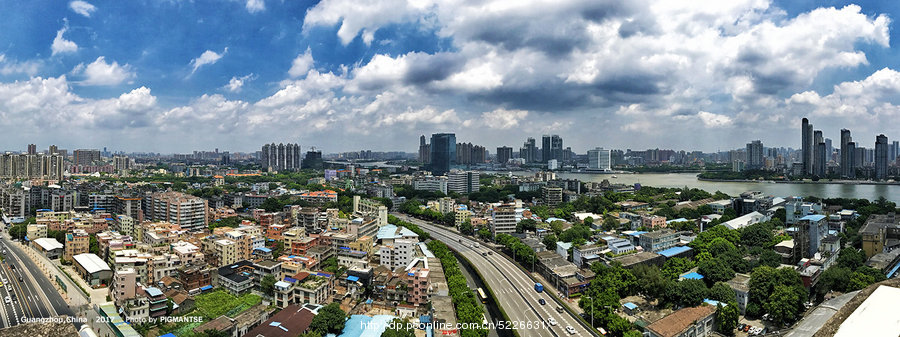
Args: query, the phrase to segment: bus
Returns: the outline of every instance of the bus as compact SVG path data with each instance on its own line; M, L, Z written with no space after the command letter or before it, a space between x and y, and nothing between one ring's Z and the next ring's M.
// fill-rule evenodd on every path
M479 297L483 304L484 303L485 303L487 299L487 297L485 293L482 288L478 288L477 291Z

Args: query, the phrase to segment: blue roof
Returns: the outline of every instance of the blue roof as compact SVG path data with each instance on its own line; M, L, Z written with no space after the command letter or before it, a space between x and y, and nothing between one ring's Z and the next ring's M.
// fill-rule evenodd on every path
M360 277L351 275L346 278L346 280L351 282L355 282L359 281L359 278Z
M808 215L798 220L805 221L803 220L816 221L820 221L824 219L826 217L823 215L818 214L814 214L812 215Z
M200 287L201 291L204 291L209 290L213 288L211 285L206 285L208 286Z
M636 237L638 237L643 234L647 233L649 232L643 231L639 231L632 233L628 234L628 235Z
M691 248L686 246L681 246L683 247L674 247L663 250L658 252L658 254L662 255L668 258L681 254L688 251L692 250Z
M725 306L727 306L727 303L722 302L714 300L708 299L704 299L704 301L702 302L709 304L713 306L716 306L720 304L724 307Z
M285 276L284 281L288 282L293 283L297 282L298 280L291 277L286 277Z
M696 272L693 272L683 275L683 278L688 279L703 279L704 277L704 276Z
M168 333L160 336L158 337L175 337L177 336L172 333Z
M153 297L164 295L160 289L153 287L147 287L145 290L149 296Z
M633 310L637 308L637 307L638 306L631 302L627 302L629 303L625 303L623 306L631 310Z
M266 253L270 253L271 251L271 249L264 247L259 247L255 248L255 250L259 250L262 251Z

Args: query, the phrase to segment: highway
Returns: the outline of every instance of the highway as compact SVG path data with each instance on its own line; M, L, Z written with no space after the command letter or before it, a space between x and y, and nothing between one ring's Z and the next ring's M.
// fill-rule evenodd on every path
M40 270L25 254L19 245L10 241L4 237L0 236L0 254L4 258L0 262L0 281L2 285L0 293L0 327L7 327L19 324L27 319L63 316L74 316L72 311L53 286Z
M539 293L534 290L534 281L523 271L498 253L483 256L482 254L494 251L481 245L472 248L476 241L440 226L401 214L393 214L399 218L415 224L432 235L433 239L441 241L468 259L484 278L496 297L496 301L504 310L520 336L524 337L535 336L595 336L590 329L580 324L578 318L566 311L559 313L556 309L559 305L546 291ZM575 329L573 335L566 331L567 325ZM557 322L555 326L548 324L550 317ZM539 299L545 299L546 305L539 304Z

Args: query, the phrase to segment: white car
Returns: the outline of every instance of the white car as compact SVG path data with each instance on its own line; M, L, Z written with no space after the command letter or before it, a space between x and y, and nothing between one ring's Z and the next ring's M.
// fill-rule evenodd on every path
M547 322L552 326L556 326L557 324L556 320L554 318L550 317L551 318L548 318Z
M568 333L571 334L575 334L575 330L572 326L568 326L565 328Z
M5 303L10 304L11 304L11 300L9 296L6 296L5 299Z

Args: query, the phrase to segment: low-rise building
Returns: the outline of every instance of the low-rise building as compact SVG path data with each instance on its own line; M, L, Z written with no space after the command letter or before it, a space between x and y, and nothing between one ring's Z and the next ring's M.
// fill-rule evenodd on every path
M645 252L652 252L654 253L673 247L678 244L680 238L677 232L669 229L663 229L656 231L650 232L640 235L640 244L643 248Z
M39 238L32 241L32 247L45 256L49 259L55 259L62 255L63 250L64 246L55 239L51 238Z
M715 326L714 321L714 315L717 308L710 305L702 305L697 307L683 308L667 316L648 325L646 330L651 337L703 337L711 335Z
M607 247L594 244L589 244L577 248L573 248L573 263L579 268L583 268L586 266L590 266L594 262L599 261L600 257L600 252L608 248Z
M84 280L90 285L103 285L108 284L113 275L112 269L100 258L96 254L84 253L73 257L75 269Z
M750 275L737 273L734 278L728 281L727 283L735 293L736 297L737 304L739 308L742 315L745 313L746 309L749 299L748 295L749 289L749 285Z
M252 276L254 275L255 271L251 262L245 260L218 268L218 272L217 285L221 287L233 295L238 296L250 291L253 285Z

